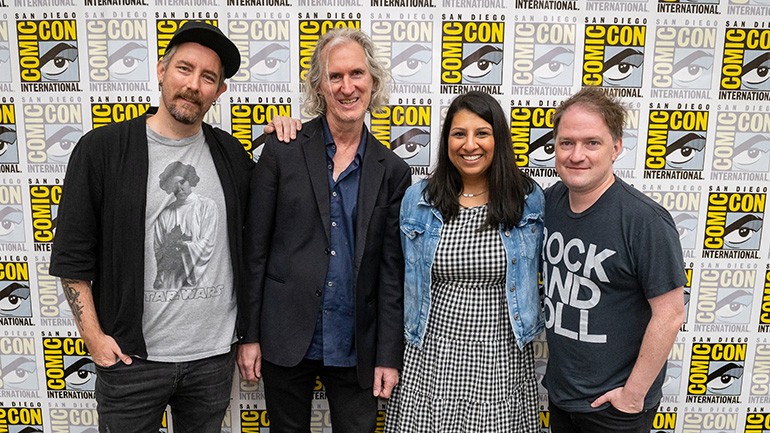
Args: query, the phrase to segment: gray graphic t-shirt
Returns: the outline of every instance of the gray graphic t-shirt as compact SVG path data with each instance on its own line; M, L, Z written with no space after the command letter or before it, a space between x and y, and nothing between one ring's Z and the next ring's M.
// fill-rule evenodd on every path
M143 328L150 361L181 362L199 359L228 352L233 341L236 317L236 307L229 248L227 240L225 204L220 181L202 131L194 136L175 141L161 136L147 127L149 161L147 207L145 217L145 286Z

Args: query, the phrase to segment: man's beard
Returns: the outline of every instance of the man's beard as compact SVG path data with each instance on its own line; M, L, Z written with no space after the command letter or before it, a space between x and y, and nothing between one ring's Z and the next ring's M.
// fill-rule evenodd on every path
M192 112L180 109L177 107L177 103L172 101L167 107L169 112L175 120L187 125L195 124L202 109L200 100L196 92L186 92L176 95L175 99L178 98L184 99L188 102L192 102L198 105L199 110Z

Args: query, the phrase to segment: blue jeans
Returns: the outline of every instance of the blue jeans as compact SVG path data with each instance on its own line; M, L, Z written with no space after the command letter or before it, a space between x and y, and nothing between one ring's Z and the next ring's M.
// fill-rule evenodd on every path
M557 407L553 402L549 402L550 422L551 433L650 433L657 410L653 408L634 414L622 412L610 405L606 408L595 412L583 413L565 411Z
M95 387L100 433L145 433L159 430L166 406L170 404L174 433L219 433L225 413L230 402L232 380L235 366L235 351L231 349L229 353L195 361L174 363L155 362L134 358L131 366L120 362L107 368L97 367L97 381Z

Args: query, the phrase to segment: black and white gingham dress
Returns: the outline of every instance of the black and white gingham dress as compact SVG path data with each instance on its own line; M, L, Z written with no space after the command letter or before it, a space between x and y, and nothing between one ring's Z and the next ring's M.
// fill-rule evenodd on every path
M508 316L505 289L506 255L497 229L476 230L486 219L487 210L485 206L461 209L458 217L444 225L432 270L431 303L425 338L421 350L407 344L402 378L388 405L385 432L416 433L539 432L537 390L531 344L523 352L518 349Z

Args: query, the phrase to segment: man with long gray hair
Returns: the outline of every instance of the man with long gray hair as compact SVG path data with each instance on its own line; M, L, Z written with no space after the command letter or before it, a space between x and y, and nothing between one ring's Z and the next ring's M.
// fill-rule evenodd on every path
M245 274L244 297L249 299L248 309L242 312L249 325L238 354L238 365L243 379L256 380L264 376L265 396L273 433L310 431L312 392L318 375L326 387L335 433L375 431L378 397L388 398L397 381L403 353L403 258L399 237L398 216L401 199L412 178L407 164L376 140L363 124L366 113L387 103L387 70L375 59L373 42L361 31L340 28L323 35L315 48L305 85L306 92L305 111L319 117L307 122L288 145L268 137L252 182L245 233Z

